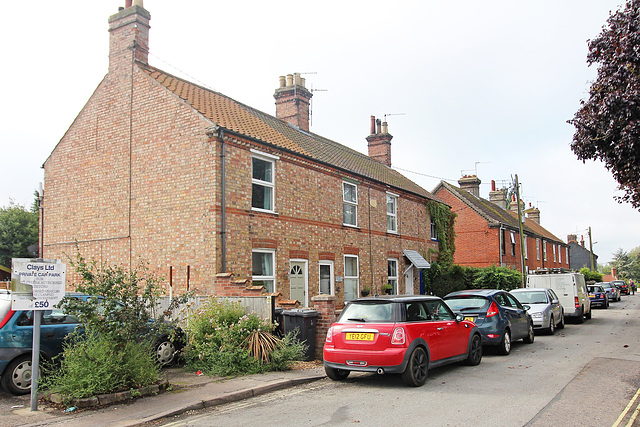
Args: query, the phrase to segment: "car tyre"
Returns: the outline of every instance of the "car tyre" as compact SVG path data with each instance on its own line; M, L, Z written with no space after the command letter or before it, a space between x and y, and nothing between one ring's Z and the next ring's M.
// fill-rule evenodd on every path
M11 361L7 366L2 376L2 386L6 392L16 395L22 395L30 393L31 389L31 382L32 374L31 370L32 364L32 359L31 354L24 354Z
M483 354L482 340L479 334L475 334L472 339L467 359L466 359L465 363L470 366L476 366L481 362Z
M584 317L585 317L584 313L584 309L582 308L581 308L579 316L576 318L576 322L579 324L585 323L584 322Z
M588 320L592 318L592 312L590 308L590 310L587 314L586 313L584 317Z
M551 315L550 320L548 331L549 335L554 335L556 329L555 320L553 316L554 315Z
M402 374L402 378L406 385L417 387L422 386L426 381L428 374L428 358L425 350L421 347L416 347L411 354L405 370Z
M174 343L166 335L155 342L154 349L155 354L157 362L160 366L165 367L171 366L175 363L176 359L177 349Z
M499 345L499 346L498 350L501 355L509 355L509 354L511 350L511 337L509 329L505 329L502 340Z
M561 319L557 326L557 329L564 329L565 325L565 321L564 314L562 311L560 318Z
M335 381L339 381L344 380L349 376L350 372L349 370L344 370L325 366L325 372L329 378Z
M606 299L604 308L607 309L609 308L609 301L610 300Z
M523 339L523 342L530 344L534 342L535 338L533 323L530 322L529 324L527 336Z

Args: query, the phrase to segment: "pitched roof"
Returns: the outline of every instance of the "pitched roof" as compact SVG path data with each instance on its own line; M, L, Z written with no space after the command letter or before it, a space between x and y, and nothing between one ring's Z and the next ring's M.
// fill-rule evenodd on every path
M413 193L428 199L437 200L432 194L393 169L370 157L336 142L315 134L303 131L282 120L236 101L220 93L202 87L167 73L157 68L138 62L140 68L159 83L215 124L229 130L335 167L390 186Z
M496 227L503 225L515 230L519 229L517 213L501 208L494 203L485 199L476 196L469 192L442 180L434 190L434 194L441 188L445 188L453 195L472 209L488 221L489 225ZM525 219L523 225L523 229L526 235L533 236L538 236L547 240L552 241L566 245L562 240L557 237L533 220Z

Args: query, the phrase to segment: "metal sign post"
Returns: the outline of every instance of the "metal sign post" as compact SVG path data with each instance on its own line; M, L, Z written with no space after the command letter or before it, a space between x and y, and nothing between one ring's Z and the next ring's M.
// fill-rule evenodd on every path
M12 310L33 310L33 330L31 384L31 411L37 411L37 398L40 358L40 335L42 311L51 309L61 301L65 294L66 271L66 265L59 260L27 259L13 258L12 264L11 290Z

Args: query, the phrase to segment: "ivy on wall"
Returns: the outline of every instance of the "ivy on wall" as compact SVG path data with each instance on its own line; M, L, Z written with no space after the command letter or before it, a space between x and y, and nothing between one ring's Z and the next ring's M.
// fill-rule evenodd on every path
M435 225L439 246L438 262L442 265L449 265L453 264L455 249L455 233L454 229L456 214L445 204L430 200L426 203L427 210L431 218Z

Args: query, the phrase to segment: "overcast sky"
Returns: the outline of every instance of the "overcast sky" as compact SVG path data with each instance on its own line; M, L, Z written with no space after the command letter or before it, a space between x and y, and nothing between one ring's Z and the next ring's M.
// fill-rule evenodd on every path
M588 246L587 229L591 226L599 263L609 262L618 248L628 251L640 245L640 212L613 200L618 186L601 163L579 161L569 148L574 128L565 122L572 118L597 71L586 66L587 40L598 35L611 10L615 11L623 0L518 0L324 1L320 2L144 0L144 7L151 13L150 64L210 88L272 115L276 114L273 96L280 75L297 72L306 73L307 87L314 89L311 131L365 153L371 115L388 120L392 141L392 166L431 192L441 179L455 184L463 174L477 174L482 181L481 196L488 199L491 179L501 188L518 174L524 201L540 208L542 225L565 242L568 234L583 235ZM3 85L0 120L0 207L12 201L29 207L44 172L40 168L108 70L108 19L125 0L67 1L34 0L3 2L3 23L0 27L3 59L0 75Z

